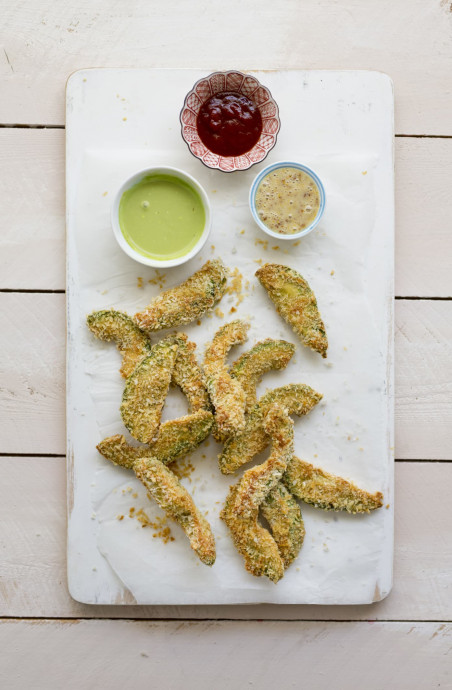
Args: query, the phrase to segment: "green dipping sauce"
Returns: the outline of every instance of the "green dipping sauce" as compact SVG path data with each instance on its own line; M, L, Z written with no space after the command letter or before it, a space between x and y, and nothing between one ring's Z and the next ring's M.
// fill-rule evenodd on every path
M144 256L157 260L166 260L178 258L190 252L200 239L205 225L205 213L203 203L197 191L185 181L170 175L157 174L147 176L123 193L119 206L119 223L123 236L131 247Z

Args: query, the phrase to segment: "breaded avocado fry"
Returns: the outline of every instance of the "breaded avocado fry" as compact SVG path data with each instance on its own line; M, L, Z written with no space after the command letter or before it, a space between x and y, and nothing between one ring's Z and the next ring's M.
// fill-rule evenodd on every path
M246 397L246 411L249 412L256 403L256 389L264 373L273 369L278 370L285 368L293 355L295 351L295 346L287 341L267 339L267 340L257 343L252 349L242 355L232 366L230 370L231 377L236 379L245 391Z
M175 420L170 420L161 424L157 438L150 448L153 456L167 464L192 452L205 440L211 431L214 421L213 415L210 411L201 409L195 412Z
M215 426L213 432L214 437L219 441L223 441L233 434L243 429L245 422L245 392L240 384L236 379L232 379L226 367L225 359L228 352L233 345L242 343L246 340L249 324L238 320L222 326L216 333L211 344L207 348L203 365L208 393L214 408L215 418Z
M126 469L133 469L135 462L140 458L149 455L149 446L142 446L138 447L129 445L123 435L118 434L107 438L100 442L96 447L101 455L115 464Z
M139 447L129 445L123 435L116 435L105 439L96 447L100 453L115 464L133 470L133 465L137 460L150 454L166 464L170 463L194 451L210 433L213 423L213 416L211 412L204 410L199 410L196 412L174 420L169 420L161 425L157 439L153 444Z
M157 331L163 329L176 327L182 324L187 324L201 317L221 299L226 289L227 271L221 260L217 259L206 263L183 283L162 293L153 299L146 309L136 314L134 318L139 327L146 331Z
M111 309L94 312L87 316L87 324L92 333L99 339L105 341L115 341L118 349L123 358L120 372L123 377L127 378L141 361L150 354L151 348L151 344L147 335L143 333L128 314Z
M293 453L293 422L288 415L280 406L270 408L263 422L266 432L272 434L273 444L272 453L264 463L245 472L239 483L231 488L221 517L228 526L237 549L244 559L246 569L256 576L266 575L275 583L284 575L284 563L279 553L277 544L267 531L258 522L259 508L278 483Z
M251 461L253 457L265 449L270 441L270 437L265 431L263 424L264 418L270 406L274 404L279 404L287 410L288 414L305 415L322 399L321 395L305 384L289 384L289 385L274 389L262 396L247 418L243 430L227 441L222 453L219 457L219 464L222 474L231 474L244 464Z
M303 344L319 353L326 359L328 344L325 327L319 312L315 295L306 280L295 270L283 265L275 264L266 264L256 271L256 275L275 305L278 312L291 326L300 338Z
M124 424L134 438L143 443L151 443L159 427L161 414L170 383L178 347L172 338L167 338L153 346L151 354L142 361L127 380L122 399L120 410Z
M231 486L221 517L229 528L235 545L239 553L243 556L246 570L256 577L264 575L274 582L278 582L284 576L284 564L275 541L269 532L258 523L257 516L246 518L236 515L235 508L235 496L238 486Z
M261 511L262 515L268 523L273 537L277 545L286 570L299 554L304 540L305 532L304 524L300 508L294 497L280 481L276 486L267 496L261 505Z
M293 421L284 408L277 404L270 406L263 420L263 426L266 434L270 435L272 442L272 452L266 461L246 471L239 482L235 502L236 513L246 518L256 513L268 494L277 484L285 471L294 452L293 439Z
M181 485L177 477L160 461L150 456L138 459L134 466L134 470L137 477L144 485L153 499L157 502L167 515L181 526L189 539L191 548L196 552L201 561L207 565L213 565L216 555L214 538L209 524L202 514L197 509L192 498L185 488Z
M188 400L190 412L194 412L201 409L206 410L210 410L211 406L204 379L204 375L198 363L194 353L196 347L195 343L190 342L185 334L179 332L175 337L175 341L178 345L178 349L172 376L172 382L180 388Z
M372 510L380 508L383 502L383 495L379 492L372 494L361 489L351 482L313 466L313 465L293 456L283 477L283 482L287 488L295 497L324 510L345 511L352 513L368 513Z

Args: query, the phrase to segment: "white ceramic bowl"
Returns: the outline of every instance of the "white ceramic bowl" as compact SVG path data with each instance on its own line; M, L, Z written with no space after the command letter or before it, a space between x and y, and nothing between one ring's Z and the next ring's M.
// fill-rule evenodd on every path
M211 208L209 199L205 190L192 176L182 170L171 167L154 167L141 170L125 180L116 193L111 209L111 221L114 234L117 241L122 250L130 257L142 264L157 268L166 268L180 265L188 261L198 254L208 239L211 227ZM202 234L195 246L185 255L173 259L161 260L147 257L135 250L127 241L122 232L119 221L119 206L123 193L138 183L145 177L150 175L167 175L181 179L189 185L198 193L203 205L205 214L205 222Z
M302 237L310 233L316 226L320 220L323 214L326 200L324 187L321 181L315 172L303 164L291 161L280 161L264 168L255 178L250 188L249 201L250 209L254 219L257 224L267 235L280 240L294 240ZM319 210L316 216L309 226L297 233L287 234L279 233L272 230L262 222L256 209L256 192L262 180L272 171L282 167L293 168L301 170L311 177L319 189L320 197L320 205Z

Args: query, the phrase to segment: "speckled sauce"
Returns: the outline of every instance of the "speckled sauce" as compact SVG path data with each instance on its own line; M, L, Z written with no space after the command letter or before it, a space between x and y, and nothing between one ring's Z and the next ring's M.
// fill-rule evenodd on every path
M269 172L263 179L257 189L255 201L257 213L262 222L272 231L282 234L293 234L303 231L313 222L319 212L320 204L320 191L314 180L306 173L298 168L288 167L282 167Z

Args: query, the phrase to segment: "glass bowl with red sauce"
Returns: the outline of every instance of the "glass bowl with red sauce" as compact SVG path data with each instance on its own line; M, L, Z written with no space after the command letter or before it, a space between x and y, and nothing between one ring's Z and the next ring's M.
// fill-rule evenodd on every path
M186 96L180 116L182 136L192 154L203 162L207 167L226 172L245 170L264 159L275 144L280 125L278 107L269 90L265 87L253 76L236 71L214 72L207 77L200 79Z

